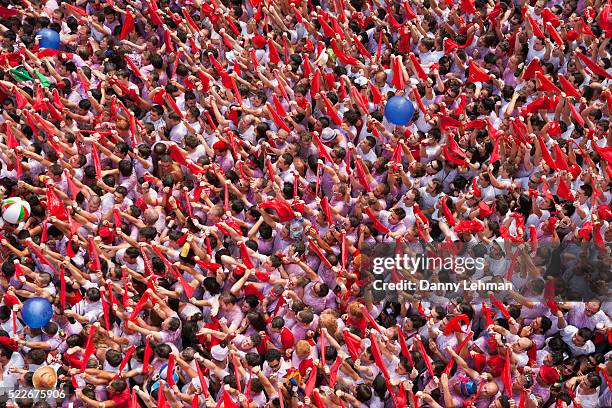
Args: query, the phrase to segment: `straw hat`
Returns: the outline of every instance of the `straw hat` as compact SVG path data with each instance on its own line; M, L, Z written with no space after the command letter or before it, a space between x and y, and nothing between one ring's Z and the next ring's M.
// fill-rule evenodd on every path
M34 373L32 379L33 384L34 388L39 389L50 389L55 388L58 379L56 371L52 367L48 366L44 366L37 369Z

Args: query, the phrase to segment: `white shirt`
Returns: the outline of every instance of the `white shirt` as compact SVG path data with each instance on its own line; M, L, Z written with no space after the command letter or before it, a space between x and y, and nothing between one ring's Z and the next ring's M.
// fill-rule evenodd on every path
M13 352L13 353L7 364L3 368L3 379L0 383L0 387L13 387L17 385L20 374L18 373L11 373L10 371L11 367L24 368L24 360L22 356L19 352Z
M572 340L573 336L577 333L579 329L573 326L569 325L560 331L563 340L568 346L572 352L576 356L590 354L595 351L595 347L591 340L587 341L584 345L580 347L576 346Z

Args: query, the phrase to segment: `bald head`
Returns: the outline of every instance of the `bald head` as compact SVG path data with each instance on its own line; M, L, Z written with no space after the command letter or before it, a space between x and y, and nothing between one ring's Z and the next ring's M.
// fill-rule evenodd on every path
M158 221L159 217L159 213L156 210L152 209L146 209L144 213L144 220L146 224L150 226L154 224Z

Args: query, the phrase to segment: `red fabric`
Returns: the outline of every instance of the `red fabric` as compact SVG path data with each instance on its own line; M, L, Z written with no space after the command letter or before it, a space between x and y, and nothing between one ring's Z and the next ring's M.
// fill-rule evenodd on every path
M359 51L361 55L368 59L371 59L372 57L371 53L369 52L365 46L361 43L356 35L353 35L353 40Z
M17 90L15 94L17 109L21 109L28 104L28 100L18 91Z
M356 87L352 86L351 87L351 94L356 101L358 105L364 113L368 113L369 109L368 108L367 101L366 101L364 96L360 94Z
M324 16L319 15L318 17L318 21L321 26L323 33L324 37L332 37L332 38L336 35L334 31L329 25L323 17Z
M512 398L512 379L511 364L509 350L507 347L506 352L504 367L501 378L505 389L505 393L508 397Z
M482 304L482 308L483 314L485 318L485 324L487 328L492 325L494 324L493 317L493 315L491 311L484 301Z
M457 233L469 232L474 233L480 232L484 230L483 224L476 220L461 220L457 225L454 230L456 234ZM481 217L485 217L486 216L480 213Z
M550 36L555 42L558 46L562 46L564 44L563 40L552 24L547 22L545 25L546 30L549 34Z
M556 93L560 94L561 90L555 85L552 82L548 77L541 72L537 71L539 72L536 72L536 76L538 83L538 89L539 91Z
M307 381L305 385L305 391L304 391L306 396L309 397L311 396L315 386L317 374L317 370L316 366L313 365L312 369L310 373Z
M349 354L353 360L359 359L361 351L361 343L360 339L356 336L348 332L348 330L344 330L344 337L345 341Z
M393 15L393 14L389 5L387 7L387 13L389 25L392 31L396 32L401 30L402 28L402 24L401 24L397 21Z
M361 310L364 316L372 328L382 334L383 332L381 328L370 314L365 306L366 305L361 305Z
M207 383L206 383L202 372L199 363L196 362L196 366L198 378L200 383L200 387L204 396L207 398L210 396L209 393Z
M285 201L277 199L272 199L268 201L260 204L259 203L259 208L267 209L266 208L274 210L277 214L280 222L286 222L293 219L295 217L293 209L288 205Z
M373 227L380 233L384 234L388 234L390 231L387 227L378 220L369 207L366 207L364 211L368 216L372 222L373 223Z
M126 387L125 390L120 393L113 393L108 398L115 403L114 407L119 408L129 408L132 399L131 396L131 392L130 387Z
M414 340L418 347L421 354L422 358L426 364L427 370L432 379L435 375L430 359L425 349L423 344L418 336Z
M319 92L320 90L320 73L319 69L314 70L314 75L311 84L310 94L313 99Z
M467 166L467 163L462 158L458 157L453 153L452 152L447 143L446 145L443 145L443 152L445 157L447 161L453 163L458 166ZM493 159L495 155L495 149L492 154L491 162L494 163Z
M415 203L413 206L413 211L416 217L418 217L423 223L427 225L429 224L429 220L427 218L422 212L418 203Z
M309 240L309 246L321 260L325 265L327 268L331 269L332 267L331 263L329 261L318 246L311 240Z
M468 81L473 83L480 82L488 82L490 78L488 73L483 69L474 61L470 60L468 69L469 69L468 77Z
M19 15L19 11L16 9L11 9L4 7L0 7L0 18L7 19L14 16ZM66 4L67 6L71 6L72 5Z
M557 190L557 195L565 200L574 201L575 201L575 198L571 190L567 185L563 178L559 178L559 184Z
M131 12L128 10L125 17L121 31L119 36L119 40L123 40L134 30L135 26L134 22L134 18Z
M531 26L533 34L534 35L539 38L544 39L545 37L544 33L539 25L533 18L530 14L527 14L527 18Z
M96 331L96 326L92 325L89 330L88 338L86 343L84 355L82 360L80 369L82 373L85 369L90 356L92 355L95 349L95 345L93 342L93 337Z
M284 116L288 115L287 114L281 102L275 93L273 96L273 100L274 106L279 115Z
M370 333L371 346L370 347L374 360L376 364L381 371L385 379L389 381L390 375L387 366L383 359L382 354L379 348L378 343L373 333Z
M281 61L280 56L277 49L272 40L269 37L268 41L269 57L269 61L274 64L278 64Z
M100 159L97 147L94 143L92 146L92 156L97 179L101 179L102 175L101 173L102 171L101 166Z
M354 65L358 63L358 61L356 58L349 56L342 51L339 47L335 40L336 39L332 39L330 44L330 48L333 50L335 55L340 62L346 65Z
M61 201L55 192L51 187L46 187L47 205L47 209L50 216L54 216L62 220L67 220L67 214L66 209Z
M612 76L605 70L595 62L580 52L576 52L575 55L580 59L584 66L590 70L593 74L601 76L605 78L612 79Z
M392 80L394 87L398 90L403 91L405 87L403 75L403 71L401 68L401 63L399 59L395 59L392 66L393 70L393 80Z
M488 294L492 305L499 309L502 314L506 319L510 319L510 315L505 305L492 294Z
M413 366L414 368L414 363L410 352L407 345L403 331L399 325L397 325L398 338L400 345L402 355L408 359L412 367Z
M584 119L573 104L571 102L569 105L573 119L582 127L584 127L585 123Z
M570 170L564 153L562 151L558 143L555 143L554 152L555 150L555 163L557 163L558 164L557 169L561 170L568 171Z
M443 211L445 218L447 222L451 227L455 226L456 222L454 217L452 213L446 204L447 196L443 196L441 204L442 204Z
M598 146L597 143L592 143L593 148L595 149L598 154L604 161L608 162L612 162L612 147L603 147L603 148Z
M14 340L8 337L4 336L0 337L0 345L1 345L8 348L13 351L17 351L19 348L19 344Z
M406 13L406 19L409 20L415 19L417 16L413 9L411 7L408 1L403 1L403 3L402 4Z
M474 0L461 0L460 3L460 9L462 13L470 14L474 14L476 13Z
M251 258L247 248L244 242L241 242L239 249L242 260L245 266L249 269L253 269L254 265Z
M334 124L338 125L342 125L342 120L338 114L337 110L336 109L326 95L322 94L326 112Z
M439 125L441 130L444 131L449 128L458 128L462 126L461 122L447 115L441 114L439 114L440 122L439 120Z
M149 296L148 292L145 292L142 296L137 304L134 308L132 313L129 318L130 322L136 318L147 302L149 298Z
M460 354L463 349L471 339L474 333L470 332L463 340L455 349L456 354ZM450 376L450 372L451 372L454 365L454 360L452 357L447 364L443 372Z
M17 141L15 137L11 128L11 126L7 125L6 129L6 133L7 137L6 140L6 144L9 149L13 149L18 146L20 145Z
M555 28L561 25L561 21L558 16L553 13L549 8L545 8L541 13L542 20L546 23L550 23Z
M533 58L524 71L522 75L522 79L524 80L528 80L534 78L537 71L543 72L543 69L539 59L538 59Z
M411 53L409 56L413 65L413 66L417 73L417 75L422 81L426 81L428 79L428 75L426 74L419 61L414 54Z
M426 110L424 104L423 104L421 96L416 87L413 87L412 89L412 93L418 106L421 111L421 112L426 113Z
M452 318L446 325L443 334L448 337L451 333L461 332L462 331L461 327L461 323L469 326L470 321L468 315L462 314Z
M330 224L334 223L333 222L333 218L329 203L327 196L325 196L321 201L321 207L325 216L325 217Z
M336 380L338 371L340 366L342 362L339 356L336 360L334 363L330 368L330 376L329 385L332 389L334 387ZM359 357L359 353L356 353L357 357L353 358L351 354L351 356L354 360ZM346 339L346 332L345 334L345 341ZM347 348L348 346L349 342L348 344L347 342ZM350 353L350 348L349 350L349 355Z
M551 155L541 136L539 134L537 137L543 159L549 167L556 170L557 168L556 164L553 160Z
M370 82L370 89L372 96L372 102L377 105L381 103L383 99L383 95L382 94L376 85Z
M68 3L64 4L69 10L78 15L82 17L86 17L87 15L87 14L86 10Z
M380 60L382 49L383 30L382 29L379 33L377 48L376 60L379 61L381 61Z

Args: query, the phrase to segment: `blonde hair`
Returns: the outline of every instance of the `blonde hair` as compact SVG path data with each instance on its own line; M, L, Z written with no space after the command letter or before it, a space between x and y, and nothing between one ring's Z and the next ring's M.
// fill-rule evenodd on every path
M338 329L338 327L337 318L331 313L327 313L325 312L321 314L319 321L319 326L326 329L330 335L334 335Z
M310 344L305 340L301 340L297 342L295 349L298 356L298 357L303 358L307 357L310 354L311 348Z
M353 317L357 319L361 319L363 316L360 303L356 301L352 302L348 305L348 313Z

